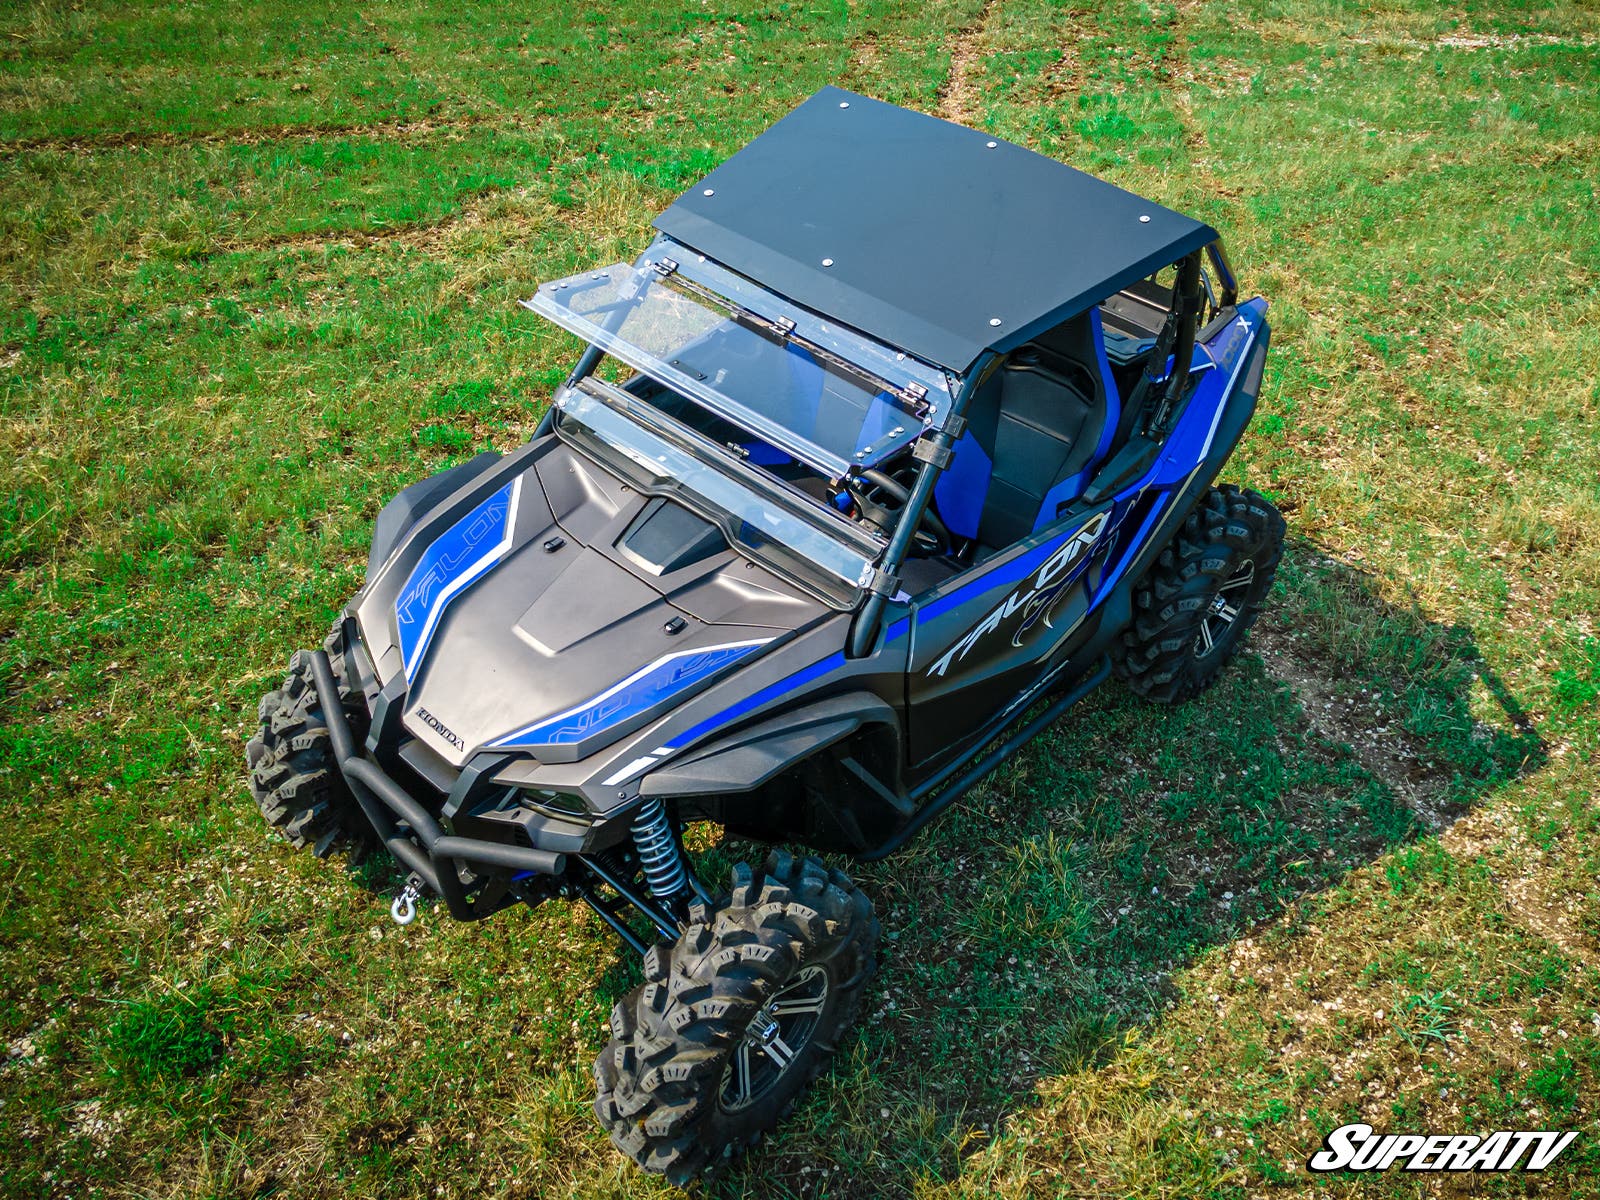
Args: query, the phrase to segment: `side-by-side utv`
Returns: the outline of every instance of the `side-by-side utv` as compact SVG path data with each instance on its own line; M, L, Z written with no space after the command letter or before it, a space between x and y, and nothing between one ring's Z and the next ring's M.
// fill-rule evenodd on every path
M1273 580L1285 524L1262 496L1214 481L1253 414L1269 343L1263 300L1242 300L1215 230L1024 148L831 87L813 97L680 197L654 222L659 235L641 257L542 284L526 306L587 344L531 441L507 455L485 453L405 489L379 514L365 583L320 650L295 654L285 685L264 698L248 755L251 788L269 824L322 855L343 839L386 849L409 873L396 918L430 894L463 921L560 897L582 902L643 957L644 982L617 1005L597 1068L597 1114L617 1145L644 1167L681 1181L772 1129L844 1036L873 973L878 926L870 900L840 870L780 849L722 882L700 879L680 840L686 822L711 821L745 837L872 859L888 854L1115 671L1137 693L1171 703L1201 692L1236 650Z

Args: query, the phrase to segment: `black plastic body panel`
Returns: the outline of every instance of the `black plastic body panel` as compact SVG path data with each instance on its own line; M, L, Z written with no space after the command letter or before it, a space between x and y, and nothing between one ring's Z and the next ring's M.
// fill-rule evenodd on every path
M881 697L870 693L850 692L795 707L687 754L648 775L640 791L647 796L687 796L743 793L759 787L791 767L869 725L882 726L899 743L901 714ZM891 786L898 785L898 779L889 780Z
M375 522L368 558L368 579L372 578L419 517L435 506L447 496L490 469L500 461L501 455L492 451L484 451L465 462L408 486L395 496L380 512Z

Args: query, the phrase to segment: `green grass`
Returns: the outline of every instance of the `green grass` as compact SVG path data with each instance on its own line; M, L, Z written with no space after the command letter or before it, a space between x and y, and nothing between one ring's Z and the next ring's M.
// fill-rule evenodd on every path
M0 682L7 703L0 729L0 1193L10 1196L455 1195L596 1197L667 1192L618 1160L586 1110L608 1010L638 973L586 912L557 905L468 928L432 909L403 933L386 920L387 873L302 860L266 836L242 783L255 701L362 581L370 525L385 497L421 474L528 437L575 347L513 305L541 280L636 252L673 194L825 82L967 119L1206 219L1224 231L1246 287L1271 299L1275 338L1259 414L1228 474L1273 496L1290 518L1291 549L1254 652L1198 703L1159 711L1105 688L891 862L855 870L886 922L885 964L856 1038L781 1134L705 1191L714 1195L1257 1195L1267 1187L1419 1195L1416 1177L1310 1183L1302 1164L1328 1129L1355 1118L1397 1131L1582 1128L1543 1192L1593 1194L1600 1132L1600 760L1600 383L1600 25L1591 6L1250 0L1238 5L1104 3L1064 8L1038 0L726 6L287 5L16 5L0 14ZM1484 1192L1520 1195L1524 1179L1494 1177Z

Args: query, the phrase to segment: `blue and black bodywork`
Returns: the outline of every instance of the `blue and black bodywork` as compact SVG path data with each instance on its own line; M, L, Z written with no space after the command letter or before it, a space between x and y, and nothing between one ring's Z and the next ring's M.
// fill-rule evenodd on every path
M658 237L638 259L543 284L527 306L578 336L585 347L534 439L510 455L485 454L405 490L378 517L367 584L308 668L328 721L331 752L357 815L458 918L560 895L583 899L641 952L640 913L661 937L676 938L690 903L709 897L680 848L683 824L704 819L759 839L873 857L887 853L1105 678L1133 640L1139 590L1208 492L1254 412L1270 337L1264 300L1242 300L1218 234L1205 224L988 135L831 88L819 93L691 189L655 221ZM1227 597L1200 596L1207 613L1227 613Z

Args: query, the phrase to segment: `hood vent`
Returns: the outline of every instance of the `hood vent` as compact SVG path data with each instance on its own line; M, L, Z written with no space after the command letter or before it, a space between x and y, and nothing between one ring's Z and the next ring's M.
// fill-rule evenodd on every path
M720 528L677 504L658 498L651 501L630 525L617 544L617 548L628 560L654 576L666 575L703 561L730 548Z

